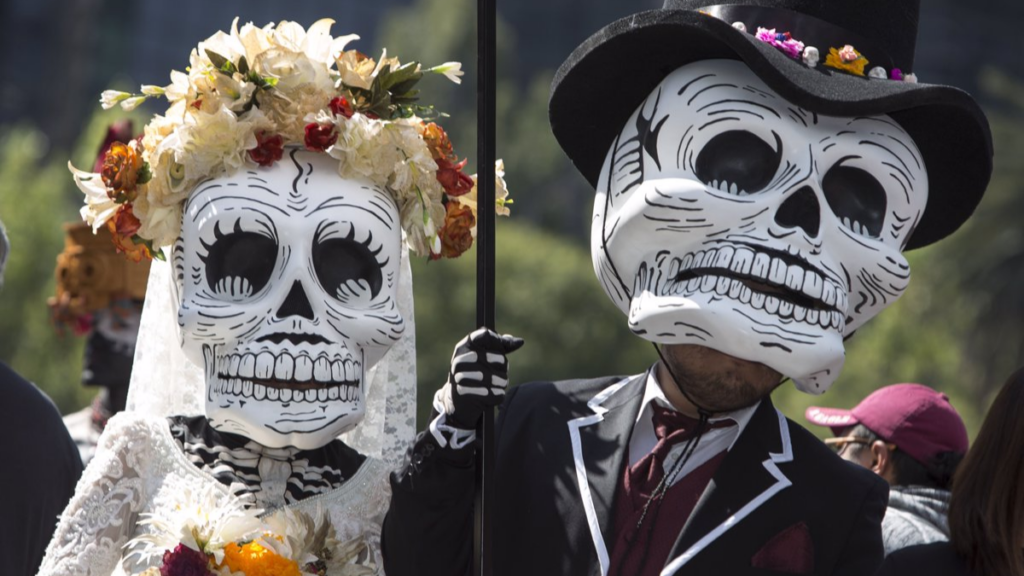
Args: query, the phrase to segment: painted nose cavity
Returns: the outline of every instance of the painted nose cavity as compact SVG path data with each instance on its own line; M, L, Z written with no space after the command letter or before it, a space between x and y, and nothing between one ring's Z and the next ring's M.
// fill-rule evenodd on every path
M813 189L809 186L803 186L794 192L782 203L775 215L775 222L785 228L800 228L811 238L817 237L820 229L821 211L821 205Z
M310 320L314 320L314 314L308 298L300 282L296 279L284 301L278 309L275 315L278 319L284 319L293 316L298 316Z

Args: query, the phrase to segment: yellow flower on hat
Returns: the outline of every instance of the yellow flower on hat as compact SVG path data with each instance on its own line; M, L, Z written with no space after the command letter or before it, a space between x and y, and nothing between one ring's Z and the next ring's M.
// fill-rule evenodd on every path
M834 68L856 75L861 76L865 76L865 68L869 62L864 56L850 45L847 45L840 49L834 47L830 48L830 53L826 56L825 65Z

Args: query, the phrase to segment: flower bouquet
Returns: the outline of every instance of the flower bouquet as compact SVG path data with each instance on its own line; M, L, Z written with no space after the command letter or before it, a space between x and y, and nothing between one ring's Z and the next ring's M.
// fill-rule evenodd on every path
M313 516L286 508L264 515L260 509L245 510L237 500L219 503L213 490L204 495L186 491L184 502L162 512L145 515L140 524L150 527L150 531L131 540L126 547L145 564L153 564L158 557L158 564L134 576L301 576L309 573L324 576L372 576L377 574L376 562L366 538L362 536L343 542L337 539L335 530L326 513L318 510Z
M470 247L475 229L475 201L460 201L475 188L476 177L462 173L467 161L457 156L446 132L434 120L442 116L432 106L420 104L417 84L425 74L441 75L459 84L462 65L453 61L427 68L414 61L403 63L385 51L378 60L346 47L357 35L331 36L332 19L319 20L307 30L292 21L261 27L248 24L238 28L237 18L229 32L218 32L193 49L186 72L172 71L169 86L142 85L139 94L107 90L100 97L103 108L118 106L129 111L150 98L164 97L170 105L163 114L154 116L139 139L111 145L99 172L87 172L68 165L87 201L80 214L95 230L106 225L118 251L133 260L164 258L161 248L171 245L179 233L184 203L197 182L248 167L270 166L281 160L289 145L329 155L338 162L339 175L366 179L390 192L399 206L406 243L414 253L434 259L456 257ZM501 176L497 177L497 212L507 215L507 191Z

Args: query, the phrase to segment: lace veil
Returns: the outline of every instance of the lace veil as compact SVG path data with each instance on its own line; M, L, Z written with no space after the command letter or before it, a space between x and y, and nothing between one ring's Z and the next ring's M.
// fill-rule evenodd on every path
M174 415L202 415L205 410L205 386L203 369L190 362L181 350L176 323L177 305L173 295L171 265L155 259L151 268L136 349L126 409L159 417ZM416 370L414 310L411 269L407 250L403 246L398 294L399 308L406 322L406 333L367 374L366 416L356 428L339 436L346 444L366 455L380 459L396 469L414 437L416 428Z

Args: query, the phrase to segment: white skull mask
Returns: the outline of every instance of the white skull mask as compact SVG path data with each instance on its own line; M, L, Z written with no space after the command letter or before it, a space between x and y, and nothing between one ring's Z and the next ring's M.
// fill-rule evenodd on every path
M400 261L401 235L397 206L389 193L368 183L338 177L336 159L293 148L271 168L244 168L233 175L200 183L186 203L181 235L172 252L179 303L178 317L183 350L191 361L206 368L206 414L214 428L246 436L268 447L317 448L355 426L364 416L366 373L403 334L405 326L396 299Z
M644 338L666 344L699 344L745 360L762 363L793 379L801 391L823 393L837 377L844 360L843 338L898 298L909 285L909 267L901 251L921 217L927 200L927 175L918 148L908 134L888 116L844 118L820 116L785 101L739 61L712 60L693 63L673 71L630 118L609 151L598 183L592 234L592 254L598 279L612 300L628 316L630 329Z

